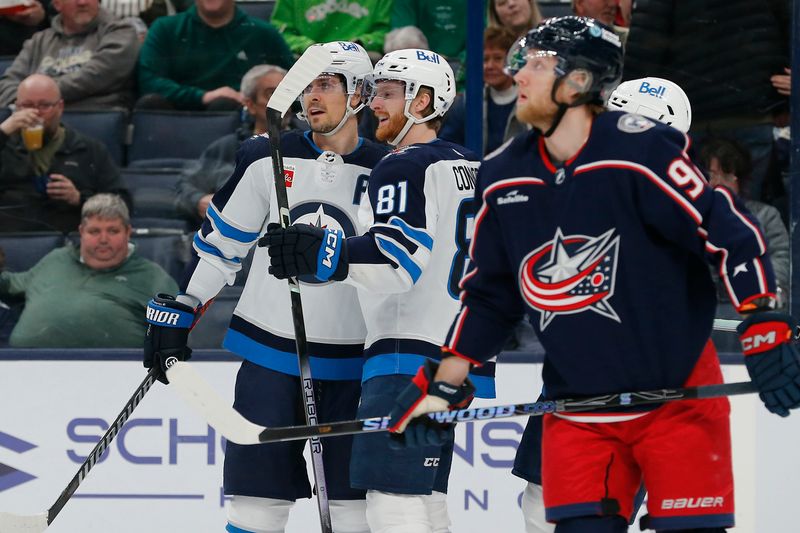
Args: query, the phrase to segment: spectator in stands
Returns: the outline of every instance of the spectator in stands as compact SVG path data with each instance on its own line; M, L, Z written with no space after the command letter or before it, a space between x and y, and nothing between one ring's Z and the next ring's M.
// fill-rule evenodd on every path
M509 29L497 26L490 26L484 31L483 72L485 85L483 104L483 154L490 153L516 134L527 131L528 127L519 121L516 116L517 88L512 78L505 73L504 69L508 51L515 42L516 37ZM465 143L466 106L464 94L460 94L447 114L444 124L439 134L440 138L462 145Z
M84 203L79 229L81 246L68 245L50 252L28 271L16 273L0 273L0 297L24 297L25 306L8 343L15 347L139 347L146 328L144 319L146 303L156 293L174 294L178 287L175 281L158 265L137 255L129 240L132 231L127 207L119 197L111 194L98 194Z
M386 54L398 50L413 48L430 49L429 43L424 33L417 26L405 26L393 29L386 34L384 41L384 51Z
M624 43L627 38L628 28L616 25L617 18L621 13L618 4L618 0L572 0L572 9L575 15L593 18L614 29L615 33L620 36Z
M136 31L138 42L143 43L148 30L157 17L173 15L186 10L193 4L192 0L103 0L104 8L117 17L130 22Z
M700 162L705 167L711 186L724 186L744 201L744 205L757 219L765 236L767 248L774 270L779 293L778 304L785 304L788 293L790 273L790 263L789 235L776 207L748 198L747 193L751 169L749 153L744 147L732 140L721 138L714 138L706 141L700 151ZM718 283L720 301L729 301L726 290Z
M64 105L58 86L53 79L41 74L34 74L18 85L16 103L16 111L0 125L0 221L0 226L7 231L17 231L51 229L67 232L72 230L79 224L81 206L87 198L98 192L115 192L129 198L108 150L100 143L60 123ZM22 134L35 135L36 131L22 131L41 124L39 149L30 143L33 139L23 140Z
M198 0L185 12L157 19L148 32L139 57L138 78L141 97L135 107L155 109L206 110L238 110L244 102L239 89L240 79L251 67L261 64L273 64L288 69L294 61L285 41L274 27L268 22L252 17L236 6L234 0Z
M373 60L381 55L385 35L389 29L389 25L392 2L385 0L349 0L345 2L334 0L277 0L271 19L273 23L284 36L293 53L300 55L310 45L338 40L358 42L370 53Z
M637 0L634 8L626 52L624 80L656 75L668 79L683 87L692 103L694 116L691 133L698 146L708 137L725 137L734 139L748 148L751 154L753 168L749 194L752 199L760 200L773 146L773 112L787 105L787 99L771 83L771 76L782 74L789 60L791 0L772 0L760 3L756 10L751 0L735 0L722 4L711 2L676 2L672 0Z
M488 12L489 26L501 26L509 29L518 37L523 36L527 31L536 26L542 21L542 16L536 0L489 0Z
M25 42L22 50L0 80L0 106L7 106L13 102L19 82L34 73L45 74L56 80L63 99L68 108L86 108L129 107L132 101L133 75L138 49L135 31L129 23L119 20L99 6L99 0L53 0L53 5L60 13L53 19L51 27L35 34L31 39Z
M47 11L49 0L31 0L27 2L19 0L19 4L11 8L0 9L0 55L17 55L20 51L24 42L32 37L35 32L40 31L48 27L50 23L50 18Z
M391 13L390 25L393 30L405 27L415 27L421 29L429 45L421 48L429 49L451 60L457 60L462 64L465 58L466 42L467 2L461 0L394 0ZM389 52L384 45L385 54Z
M241 85L245 108L252 122L248 121L239 131L219 138L206 148L197 162L184 168L178 181L175 205L179 213L197 225L204 219L208 205L214 193L227 181L234 169L236 152L241 141L254 134L263 134L267 129L266 104L285 74L285 69L272 65L258 65L247 72L241 81ZM300 121L291 113L287 113L282 130L298 127Z

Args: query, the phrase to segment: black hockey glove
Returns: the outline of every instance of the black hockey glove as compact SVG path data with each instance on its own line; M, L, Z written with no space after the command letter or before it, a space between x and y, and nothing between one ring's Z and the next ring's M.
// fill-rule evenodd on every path
M794 333L797 325L792 317L784 313L768 311L754 313L745 319L737 328L745 357L745 363L752 381L758 388L760 397L769 411L784 417L789 416L789 410L800 407L800 355L793 341Z
M469 378L459 387L441 381L432 382L439 365L429 358L420 368L410 384L398 397L390 414L390 430L393 434L393 447L416 447L442 445L450 438L452 424L437 422L425 414L427 413L465 408L473 400L475 389Z
M342 231L319 228L305 224L298 224L282 229L278 223L268 224L267 233L259 239L258 246L267 246L271 264L269 273L280 279L293 278L304 275L311 275L321 281L341 281L347 277L348 267L346 241Z
M195 322L196 312L192 307L176 301L173 296L165 294L158 294L147 304L146 319L148 326L144 347L144 367L149 369L156 365L160 370L157 379L165 384L169 384L166 374L169 359L173 357L180 361L184 361L190 358L192 350L187 346L188 334Z

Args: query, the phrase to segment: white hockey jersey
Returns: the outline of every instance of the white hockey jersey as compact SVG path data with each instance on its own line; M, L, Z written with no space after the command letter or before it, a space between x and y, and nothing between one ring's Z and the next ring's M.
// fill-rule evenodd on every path
M409 145L387 155L375 168L370 178L368 191L369 209L362 209L362 223L370 227L366 235L347 239L349 270L346 282L359 288L359 298L367 327L363 381L376 376L394 374L414 375L426 357L440 359L442 345L450 325L459 309L459 282L465 271L474 218L474 191L479 159L475 154L456 144L437 139L431 142ZM494 397L494 362L473 370L471 377L480 397Z
M214 195L203 224L193 240L194 256L181 291L197 299L203 304L215 297L225 284L233 284L242 260L271 222L278 222L269 139L265 136L256 136L244 142L237 153L236 167L229 181ZM386 153L387 149L363 139L355 151L343 157L330 152L324 152L313 142L310 132L291 132L281 136L281 146L292 221L343 230L346 236L359 235L365 228L358 226L358 208L372 168ZM268 274L269 258L266 248L257 248L243 292L235 310L222 346L259 365L291 375L298 375L289 289L286 280L279 280ZM321 283L309 278L300 283L312 374L315 379L357 379L361 377L363 344L366 332L355 289L344 284Z

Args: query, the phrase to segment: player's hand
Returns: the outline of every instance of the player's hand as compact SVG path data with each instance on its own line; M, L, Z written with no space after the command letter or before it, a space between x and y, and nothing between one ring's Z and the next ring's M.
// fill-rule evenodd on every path
M42 122L36 109L25 108L23 109L18 109L13 113L4 121L0 125L0 131L9 136L25 128L31 128Z
M269 273L280 279L292 278L303 275L312 275L320 281L340 281L346 278L349 270L347 256L346 240L342 231L319 228L305 224L297 224L284 229L278 224L268 224L267 232L258 242L258 246L267 246L270 262Z
M420 368L409 386L399 395L391 412L389 431L395 434L393 442L410 447L441 445L448 439L451 424L445 424L437 422L425 415L431 412L444 411L466 407L474 397L475 388L468 378L460 387L446 382L433 380L439 364L429 359Z
M49 199L61 201L73 206L78 206L80 203L80 193L72 181L64 175L58 174L50 174L50 179L47 183L46 190Z
M165 373L172 363L169 359L174 358L180 361L189 360L192 351L187 345L189 332L194 324L197 315L196 310L189 306L175 300L173 296L165 294L158 294L147 304L146 317L148 324L144 346L144 367L149 369L155 366L161 369L157 377L162 383L169 384Z
M797 325L793 318L787 314L778 312L765 311L755 313L746 318L737 328L745 356L745 363L753 383L758 387L760 397L769 411L784 417L789 416L789 410L800 407L800 355L794 343L794 331Z

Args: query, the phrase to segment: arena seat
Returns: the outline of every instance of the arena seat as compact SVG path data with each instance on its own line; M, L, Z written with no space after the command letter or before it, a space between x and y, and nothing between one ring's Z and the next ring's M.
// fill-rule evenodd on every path
M0 246L6 255L6 270L13 272L18 272L27 270L34 266L39 260L51 251L64 245L64 236L61 232L47 232L26 232L0 233Z
M128 166L139 166L143 160L168 158L189 160L196 159L211 142L225 135L236 131L240 124L240 114L235 112L198 112L135 110L132 116L133 135L128 151Z
M133 210L132 217L179 218L174 205L175 193L179 174L176 170L125 168L120 170L122 179L131 194L133 202Z
M13 62L16 56L11 55L7 56L0 56L0 75L2 75Z
M571 2L569 0L563 1L542 1L538 2L539 9L544 19L563 16L574 15Z
M134 229L143 231L153 229L168 229L179 230L188 233L191 231L189 222L185 220L173 218L155 217L137 217L135 216L131 218L131 224Z
M62 117L64 124L86 135L104 143L118 167L124 164L124 152L127 129L127 113L120 110L65 110Z
M131 241L135 244L137 253L146 258L160 265L171 276L178 282L181 278L189 260L189 249L190 243L189 236L182 231L178 230L147 228L149 229L135 229Z
M268 21L271 19L271 15L275 5L275 0L245 0L243 1L237 1L236 5L252 17Z

